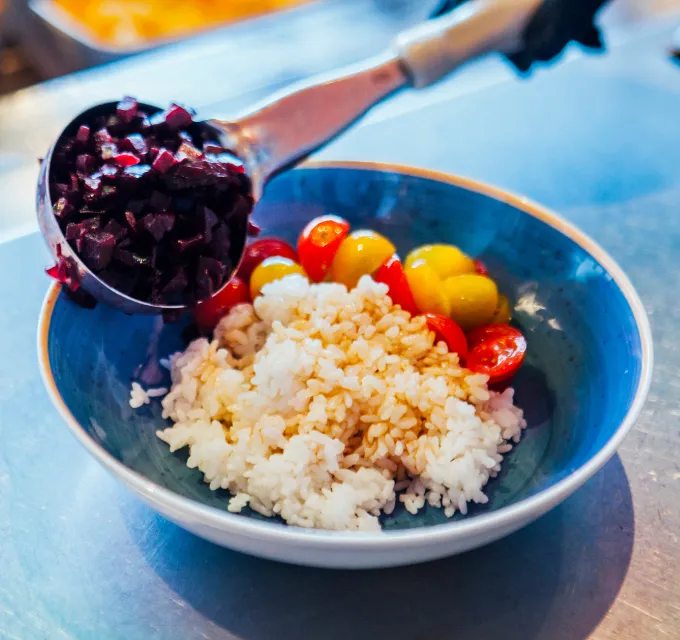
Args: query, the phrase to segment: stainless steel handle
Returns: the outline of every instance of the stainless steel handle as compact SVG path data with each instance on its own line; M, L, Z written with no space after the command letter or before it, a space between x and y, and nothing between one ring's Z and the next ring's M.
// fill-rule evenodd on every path
M231 122L213 120L208 123L220 131L226 146L243 153L248 174L252 177L256 199L260 196L265 182L276 171L304 157L336 136L373 106L407 84L407 79L396 56L392 54L335 72L292 87L269 98L264 104L257 106L247 115Z
M215 120L208 122L222 134L223 142L243 156L253 181L255 196L259 197L268 178L278 170L304 157L333 138L364 114L367 110L404 86L424 87L437 81L467 61L493 51L513 54L519 47L523 30L542 0L472 0L451 13L402 34L396 40L394 50L375 60L297 85L281 94L275 95L243 117L231 122Z

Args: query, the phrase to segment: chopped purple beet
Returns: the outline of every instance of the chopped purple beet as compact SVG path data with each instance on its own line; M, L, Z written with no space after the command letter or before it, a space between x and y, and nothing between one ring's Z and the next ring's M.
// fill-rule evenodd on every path
M151 167L148 165L140 164L124 168L121 174L121 181L127 184L133 184L142 181L147 175L151 171Z
M120 121L125 124L131 124L137 114L138 108L138 103L134 98L126 97L117 105L116 114Z
M222 146L215 142L204 142L202 149L204 154L209 155L220 155L226 151Z
M120 243L127 234L127 230L122 226L114 219L111 219L105 226L103 230L109 233L114 236L116 243Z
M166 211L170 209L172 202L171 197L156 190L154 190L148 200L148 204L152 209L162 211Z
M76 133L75 140L79 143L84 145L89 141L90 133L90 128L86 125L81 125Z
M140 158L136 155L132 153L126 152L122 152L116 154L113 158L117 165L121 167L127 167L139 164L141 162Z
M150 257L142 256L126 249L122 249L119 247L115 247L113 254L113 258L118 261L127 266L135 268L150 267Z
M175 222L175 215L171 213L148 213L142 220L142 224L146 230L150 233L157 242L161 240L165 234L172 230Z
M94 133L94 138L96 146L100 149L102 145L113 143L113 139L109 132L106 128L103 128Z
M192 305L220 288L239 260L247 222L253 204L250 182L244 174L242 164L197 125L193 124L193 113L175 104L164 112L140 111L136 100L126 97L117 105L116 112L98 116L77 126L58 143L53 155L50 170L50 192L55 216L68 243L85 264L110 286L134 298L160 304Z
M179 147L177 153L175 154L175 158L178 162L182 162L183 160L188 159L194 160L202 157L203 153L196 148L191 142L183 141Z
M133 212L129 210L124 213L125 220L127 224L132 231L136 231L137 227L137 221Z
M162 147L158 152L152 164L153 169L159 173L164 174L168 172L177 162L173 154L168 150Z
M119 169L117 166L110 164L105 164L100 167L99 172L102 176L102 180L112 181L119 173Z
M74 208L68 201L64 196L57 201L53 207L53 212L56 217L61 220L66 220L74 210Z
M181 293L188 285L188 278L185 267L179 266L175 271L168 283L162 288L162 293L164 294Z
M79 154L76 159L76 168L78 175L83 177L92 173L96 170L97 162L96 158L90 154Z
M118 145L121 150L129 151L134 153L141 157L146 155L148 152L148 146L147 142L141 134L130 134L120 141L119 145Z
M88 218L79 223L68 223L65 232L65 236L67 240L76 240L81 238L89 231L97 230L101 228L102 221L101 216L93 216L95 217Z
M116 144L111 142L100 145L100 155L102 160L114 160L118 153L118 149Z
M204 237L202 233L200 233L188 238L182 238L178 239L176 243L179 253L186 253L203 245L204 243Z
M81 257L87 266L95 271L99 271L107 267L111 259L115 245L115 239L113 235L105 231L88 231L83 238L84 242Z
M102 186L102 177L100 173L94 173L86 177L83 181L83 185L86 193L97 194L101 192Z
M164 114L163 119L168 128L172 130L178 130L190 126L193 121L193 115L187 110L179 105L173 104Z

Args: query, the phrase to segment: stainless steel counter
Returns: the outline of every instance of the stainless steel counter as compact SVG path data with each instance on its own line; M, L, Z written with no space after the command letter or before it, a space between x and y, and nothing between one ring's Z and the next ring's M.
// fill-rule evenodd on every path
M500 542L465 555L422 566L371 572L335 572L292 567L246 557L206 543L166 522L134 499L81 450L60 422L41 387L34 348L37 313L47 284L41 270L47 260L39 237L33 233L32 182L36 172L35 159L71 114L90 102L125 93L161 103L174 97L203 106L205 111L235 109L276 79L264 62L261 80L249 75L221 84L208 80L232 74L216 42L188 57L179 50L92 73L79 82L68 79L32 89L0 102L0 227L5 237L0 250L0 432L0 637L124 639L411 638L597 640L678 639L680 635L680 356L677 330L680 312L680 69L665 55L677 20L665 18L612 33L613 49L605 56L586 57L571 52L559 66L537 72L531 81L519 81L498 61L473 66L445 84L419 95L407 94L380 108L318 157L409 163L480 178L523 193L561 212L602 243L630 274L651 317L656 344L657 365L648 404L617 456L580 491L538 522ZM206 65L199 74L191 71L201 55ZM283 53L281 69L296 70Z

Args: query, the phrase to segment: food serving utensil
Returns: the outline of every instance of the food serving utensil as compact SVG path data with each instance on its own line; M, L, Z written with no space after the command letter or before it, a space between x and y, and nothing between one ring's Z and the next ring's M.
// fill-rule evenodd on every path
M200 123L226 148L241 158L252 181L254 199L259 199L268 180L276 173L293 165L334 138L374 106L405 87L422 88L432 85L464 63L490 52L510 54L520 50L523 30L542 0L473 0L444 16L424 23L398 36L391 50L378 57L328 75L317 77L275 95L237 119L229 121L210 119ZM103 103L83 112L68 125L48 152L42 164L37 189L37 210L40 229L55 260L70 259L77 267L80 286L97 300L127 313L154 314L184 309L179 305L162 305L141 301L121 293L96 276L80 259L67 242L53 213L49 184L51 160L55 149L67 132L99 115L115 113L115 103ZM232 238L232 246L245 247L246 235L241 238ZM141 108L158 108L140 104Z

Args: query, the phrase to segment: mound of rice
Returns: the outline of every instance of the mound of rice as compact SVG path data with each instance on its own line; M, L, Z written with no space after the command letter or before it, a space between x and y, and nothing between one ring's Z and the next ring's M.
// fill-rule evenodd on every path
M484 485L499 472L504 455L519 438L525 425L521 410L514 406L512 389L500 394L487 390L487 378L464 369L443 342L436 344L422 317L412 317L389 300L386 287L365 276L351 292L340 284L311 284L296 274L265 286L254 303L237 306L217 325L212 342L201 338L170 358L172 388L162 401L165 416L175 424L157 434L173 451L189 446L188 467L200 469L212 489L224 488L230 491L229 511L238 512L247 506L266 516L278 515L291 525L340 530L380 530L378 515L391 513L399 499L412 514L427 504L443 508L446 515L467 511L467 502L485 503Z

